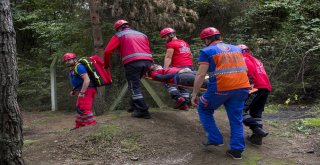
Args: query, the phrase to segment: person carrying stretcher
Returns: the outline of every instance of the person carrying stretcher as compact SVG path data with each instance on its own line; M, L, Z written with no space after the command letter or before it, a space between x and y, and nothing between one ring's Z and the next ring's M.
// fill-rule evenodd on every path
M176 67L166 68L164 69L161 65L153 64L150 68L148 75L150 77L154 80L164 82L170 84L174 86L193 87L194 80L196 73L196 71L192 71L191 69L187 68L180 68ZM180 90L171 90L169 92L171 96L175 101L176 99L175 109L188 110L184 108L183 107L188 104L187 100L184 99L179 91ZM202 88L206 88L206 86L207 82L205 81L202 86Z

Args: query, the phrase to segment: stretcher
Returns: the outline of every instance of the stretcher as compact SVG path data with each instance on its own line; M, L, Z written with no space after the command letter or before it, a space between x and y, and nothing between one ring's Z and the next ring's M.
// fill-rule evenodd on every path
M180 87L191 89L193 89L193 86L187 86L176 84L171 83L167 83L167 84L175 86ZM155 80L150 77L146 76L144 76L145 79L158 82L165 83L162 81ZM251 94L259 90L256 88L252 88L249 90L249 94ZM208 89L204 88L200 88L201 93L202 92L204 92Z

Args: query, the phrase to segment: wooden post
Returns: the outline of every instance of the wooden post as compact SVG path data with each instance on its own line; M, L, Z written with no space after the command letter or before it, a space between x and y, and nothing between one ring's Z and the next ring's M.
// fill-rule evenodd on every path
M163 102L159 96L149 83L145 79L141 79L141 81L142 85L146 88L148 92L151 96L158 106L159 108L163 109L167 107L167 105ZM112 104L109 110L112 111L114 111L125 95L128 89L128 84L126 83L122 88L122 89L120 93L116 99Z
M114 111L125 95L128 89L128 83L124 83L126 84L123 86L121 91L116 99L113 103L110 108L110 111Z
M57 109L57 93L56 76L56 62L58 58L56 55L53 60L50 66L50 74L51 90L51 109L52 111L56 111Z
M158 107L162 109L167 107L168 106L164 103L163 102L156 92L147 81L143 78L142 80L141 78L141 81L143 85L147 90L151 96L158 106Z

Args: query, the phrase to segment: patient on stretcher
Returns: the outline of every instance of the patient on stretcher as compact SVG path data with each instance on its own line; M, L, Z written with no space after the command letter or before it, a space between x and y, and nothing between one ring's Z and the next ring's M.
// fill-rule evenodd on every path
M173 67L164 69L161 65L153 64L150 68L148 73L148 77L150 77L154 80L160 81L171 84L175 85L179 85L193 87L194 83L195 75L196 75L196 71L192 71L191 69L187 68L181 68ZM202 88L206 88L208 80L205 80L202 86Z

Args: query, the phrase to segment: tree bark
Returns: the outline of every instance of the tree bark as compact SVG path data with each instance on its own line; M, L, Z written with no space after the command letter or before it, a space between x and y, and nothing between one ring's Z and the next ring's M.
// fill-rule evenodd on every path
M21 115L17 101L18 72L16 54L16 36L13 24L9 0L1 0L0 3L0 70L0 165L13 165L24 164L24 161L22 157L23 136L22 131L22 122Z
M89 0L89 5L91 21L93 38L94 44L94 52L102 59L104 59L103 55L104 53L102 36L101 25L99 13L100 10L101 0ZM105 86L107 87L99 88L98 89L98 93L94 103L94 110L96 115L102 115L107 108L106 102L105 99L107 96L107 89L105 88L110 88L110 86Z
M93 36L94 44L94 50L96 54L98 54L103 60L103 51L104 53L103 44L102 35L100 18L99 13L99 9L101 2L101 0L89 0L89 4L91 20Z

